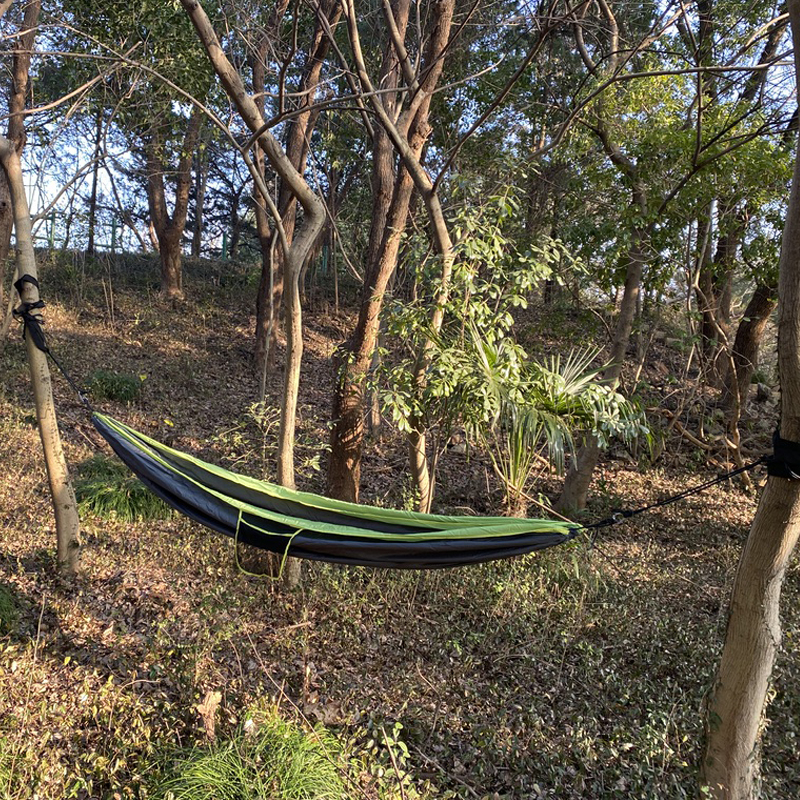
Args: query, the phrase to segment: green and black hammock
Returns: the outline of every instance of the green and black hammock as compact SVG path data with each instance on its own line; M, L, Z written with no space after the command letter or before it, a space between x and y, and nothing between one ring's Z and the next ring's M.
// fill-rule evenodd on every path
M575 538L580 531L597 530L658 507L670 504L766 463L770 475L800 480L800 445L775 436L773 454L667 498L637 509L615 512L611 517L588 525L553 520L433 515L358 505L293 490L233 473L171 448L107 416L93 411L86 397L46 344L40 311L44 302L22 302L13 314L24 323L23 336L29 334L37 348L49 355L84 403L90 408L94 425L124 463L158 496L179 512L209 528L246 543L283 555L336 563L377 567L430 569L479 563L528 553L561 544ZM38 280L25 274L14 284L21 297L25 282L38 286Z
M349 503L287 488L239 475L169 447L103 414L93 413L93 423L122 461L156 494L176 510L207 527L251 545L283 555L344 564L378 567L427 569L459 566L525 554L569 541L576 536L580 526L562 521L495 517L446 516L380 508Z
M242 476L173 449L105 415L94 412L87 398L47 345L40 314L45 302L22 302L13 315L23 323L23 338L29 335L36 347L50 357L91 412L93 424L123 462L157 495L174 509L207 527L251 545L286 556L346 564L379 567L427 569L465 565L529 553L574 539L581 527L569 523L546 520L522 520L499 517L440 516L364 506L297 491ZM30 275L22 275L14 285L21 298L27 282L39 290L38 280Z

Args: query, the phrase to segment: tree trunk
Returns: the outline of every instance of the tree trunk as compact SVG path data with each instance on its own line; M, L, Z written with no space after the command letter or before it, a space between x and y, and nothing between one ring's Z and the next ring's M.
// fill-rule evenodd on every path
M239 244L241 236L241 222L239 212L240 195L236 192L231 200L230 213L230 224L231 234L228 253L228 257L233 260L238 259Z
M373 133L372 186L372 213L358 322L349 340L334 357L334 368L338 377L334 390L327 490L330 496L358 503L364 433L365 387L380 326L380 315L386 290L397 265L401 241L406 226L413 187L411 175L401 164L395 173L395 152L387 131L379 127ZM428 132L428 100L415 116L406 119L401 134L409 136L412 149L419 158ZM384 50L379 82L383 88L397 90L400 78L400 64L393 44L389 41ZM410 0L396 0L391 7L398 38L404 38L408 24ZM382 99L383 106L393 119L397 115L398 97L395 92L387 92Z
M159 235L159 248L161 264L161 292L169 299L182 299L184 296L182 282L182 230L177 229L170 225Z
M413 184L407 170L401 169L394 186L388 216L372 228L375 232L379 224L383 229L379 249L375 256L376 260L367 270L357 325L348 343L334 359L334 368L341 375L334 388L333 419L334 423L331 433L331 450L328 469L328 493L333 497L358 503L361 459L364 433L364 404L365 386L380 326L380 315L386 290L397 265L399 249L406 223ZM373 206L384 203L384 195L380 191L373 199ZM383 185L381 181L373 180L373 185Z
M302 314L299 284L303 261L293 258L291 252L285 262L285 273L286 283L284 295L286 327L286 349L284 391L280 420L278 450L277 477L278 483L291 489L295 488L294 452L297 406L303 349ZM301 564L296 558L286 559L284 578L288 587L296 587L299 583L301 575Z
M428 135L427 111L431 96L441 75L454 12L455 0L437 0L430 14L431 27L418 86L414 90L412 99L399 117L392 115L375 91L364 61L358 29L358 21L353 2L348 0L346 14L348 30L362 89L369 94L369 102L425 204L432 241L441 263L441 277L436 290L430 322L434 335L438 333L442 324L454 259L454 249L436 186L421 162L423 144ZM426 436L423 420L410 420L409 451L412 472L419 494L419 510L430 511L434 486L426 458ZM394 7L383 5L394 49L409 88L416 82L397 24ZM423 391L432 342L429 338L423 344L418 355L414 378L418 393ZM416 135L423 139L417 151L408 133L418 113L424 113L424 122L416 126Z
M315 27L313 38L298 89L302 94L298 112L287 124L284 148L286 156L297 172L302 174L305 170L310 140L319 115L319 109L313 108L316 90L320 82L322 67L330 46L325 27L318 18ZM266 342L267 323L263 314L269 306L264 297L268 280L263 268L257 307L256 334L256 363L262 363L261 349L266 345L271 352L267 355L268 363L274 360L273 354L277 345L279 329L277 318L273 320L271 340ZM278 201L277 205L282 222L287 243L291 246L297 221L297 198L290 183L282 178L279 182ZM270 265L272 276L273 306L279 309L284 289L284 279L288 284L290 278L284 278L285 256L282 248L274 248L274 258ZM335 29L342 11L338 0L321 0L317 14L324 16L330 29ZM263 56L257 57L251 61L254 79L259 79L263 88ZM264 117L263 92L256 102L261 103L260 114ZM264 250L262 244L262 264L264 264ZM256 97L263 91L256 88Z
M23 18L19 36L13 39L12 73L8 96L8 129L7 137L13 144L17 153L21 154L26 142L26 131L24 121L24 112L30 91L29 76L31 59L41 7L41 0L31 0L24 7ZM0 314L5 306L13 304L13 292L9 291L8 303L3 302L4 295L6 264L10 250L10 244L15 215L12 202L11 191L4 171L0 169ZM0 345L5 342L12 318L7 314L0 322Z
M194 107L187 123L178 166L176 170L173 213L168 212L164 176L166 170L163 160L163 132L159 130L156 123L145 146L147 175L147 193L151 222L157 238L161 262L161 291L169 300L183 299L182 274L182 241L187 219L193 156L201 128L201 113Z
M645 249L646 234L641 231L634 231L633 243L630 251L625 283L610 354L610 364L603 377L604 381L613 386L618 383L622 370L635 316L645 260ZM572 462L568 471L561 494L555 505L556 510L567 515L583 509L586 505L590 483L599 458L600 450L598 443L593 437L588 437Z
M254 361L260 376L264 376L274 368L276 348L270 341L275 337L275 253L277 242L277 233L273 234L269 224L269 216L258 187L254 182L252 193L255 210L256 230L261 252L261 275L256 300L256 324L254 354ZM260 46L254 49L250 59L251 74L256 105L261 116L265 117L265 62L268 42L265 37ZM255 153L254 164L260 175L266 180L263 152L258 148Z
M257 134L258 143L273 168L301 204L304 212L302 224L290 243L284 235L282 242L282 248L286 260L288 291L287 349L284 394L278 446L278 480L285 486L294 487L294 439L300 367L302 355L302 324L298 280L303 263L323 228L325 220L324 206L280 144L265 125L263 116L244 85L241 77L225 54L210 20L197 0L180 0L190 18L211 62L226 92L249 129ZM292 585L300 580L300 564L294 559L289 559L286 566L287 583Z
M750 800L758 796L757 792L760 756L758 748L770 678L781 635L779 612L781 588L790 557L800 534L800 483L770 476L763 494L740 561L729 609L729 617L724 649L707 715L707 747L703 767L703 782L709 787L712 797L722 800ZM794 440L800 439L800 427L795 426Z
M205 195L208 176L208 161L206 157L206 146L202 141L197 150L195 161L195 213L191 247L191 255L195 258L199 258L201 254L204 229L204 209Z
M59 433L52 392L52 385L46 355L37 348L30 336L26 334L26 349L35 401L36 413L55 515L57 539L57 556L60 569L67 574L76 574L80 563L80 527L75 496L71 483ZM9 186L14 213L17 248L17 276L28 275L37 278L30 217L19 157L13 142L0 136L0 159ZM26 282L21 287L20 295L22 303L33 303L39 300L38 290L34 284Z
M735 376L729 368L726 374L725 402L728 412L732 409L734 395L738 392L738 403L742 411L746 408L752 377L758 363L758 356L761 342L770 317L777 304L775 288L760 283L754 291L739 324L733 346L732 357L735 368Z
M711 222L713 206L707 206L707 213L697 224L697 277L695 291L698 310L700 314L700 351L704 365L712 364L718 345L718 338L714 322L715 318L714 307L715 295L713 269L713 260L711 254Z
M791 555L800 534L800 481L770 476L763 494L741 558L732 594L725 642L714 688L708 704L706 753L703 762L703 784L715 800L750 800L757 796L760 761L758 746L772 669L781 637L779 607L782 584ZM781 438L800 443L800 158L796 157L792 185L782 243L779 285L778 358L781 383ZM789 0L788 4L794 43L796 75L800 75L800 0Z
M92 180L89 203L88 218L88 239L86 251L87 256L95 256L95 229L97 222L97 205L100 161L103 127L103 109L100 105L96 113L95 123L94 162L92 168Z
M10 245L13 226L13 213L7 180L4 171L0 170L0 316L5 308L5 294L6 266L10 251ZM5 335L0 335L0 345L5 340Z

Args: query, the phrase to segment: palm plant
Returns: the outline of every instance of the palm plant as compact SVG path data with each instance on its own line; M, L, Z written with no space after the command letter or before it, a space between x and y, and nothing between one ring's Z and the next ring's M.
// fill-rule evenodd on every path
M507 356L511 350L505 337L492 343L482 338L475 326L470 326L469 345L461 350L465 359L472 362L476 381L483 384L484 410L491 413L473 414L469 424L473 434L489 453L495 472L505 487L507 511L514 516L524 516L528 506L526 487L537 465L552 465L559 473L563 472L566 452L574 450L574 432L592 433L604 446L613 435L629 441L647 432L641 413L636 406L598 378L603 369L591 366L600 351L591 349L574 351L565 356L552 355L542 363L525 361L510 369ZM520 357L519 347L513 345L514 361Z

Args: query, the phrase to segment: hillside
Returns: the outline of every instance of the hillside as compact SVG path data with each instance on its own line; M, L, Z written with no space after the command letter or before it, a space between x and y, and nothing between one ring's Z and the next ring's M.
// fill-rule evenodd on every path
M724 485L606 530L593 549L585 539L541 554L457 570L417 573L306 564L301 590L294 592L238 569L232 542L174 515L136 522L84 517L83 575L73 584L56 577L53 522L23 351L16 330L0 356L0 475L0 699L0 797L152 798L159 771L175 747L206 746L208 731L197 708L211 692L221 692L214 733L221 740L241 726L253 705L264 704L307 731L322 723L344 749L349 796L412 798L693 798L702 743L703 704L721 647L727 596L757 499L737 485ZM251 364L253 272L221 261L188 263L185 302L167 303L157 295L156 266L145 259L93 262L76 259L42 266L49 343L71 371L89 382L96 405L136 427L209 460L261 477L272 477L279 375L270 376L267 407L254 409L258 384ZM587 519L603 518L613 509L648 504L711 477L720 469L671 430L658 460L616 446L598 469ZM321 291L308 306L298 445L301 488L321 492L334 372L330 357L351 326L351 309L337 315ZM800 721L800 573L796 560L784 587L784 645L779 659L764 746L764 796L777 800L798 797L800 781L796 752ZM453 446L443 457L435 509L451 513L500 513L503 494L484 455ZM362 501L400 508L411 502L404 442L387 427L383 441L371 441L365 458ZM105 448L65 381L55 375L58 409L69 462L77 471ZM548 351L548 333L574 324L594 336L584 316L569 305L531 310L520 329L539 353ZM648 405L668 407L676 387L669 343L655 342L647 363ZM751 424L753 452L774 425L772 404ZM108 399L115 374L133 379L131 402ZM536 487L545 495L555 492L558 478L546 475Z

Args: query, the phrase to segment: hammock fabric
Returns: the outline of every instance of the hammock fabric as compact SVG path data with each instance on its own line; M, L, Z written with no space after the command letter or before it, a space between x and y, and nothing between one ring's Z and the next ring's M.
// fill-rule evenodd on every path
M107 416L95 412L92 422L125 464L157 495L179 512L209 528L246 543L278 554L336 563L377 567L426 569L459 566L524 554L570 541L580 529L568 522L492 517L443 516L365 506L296 491L234 473L175 450Z

